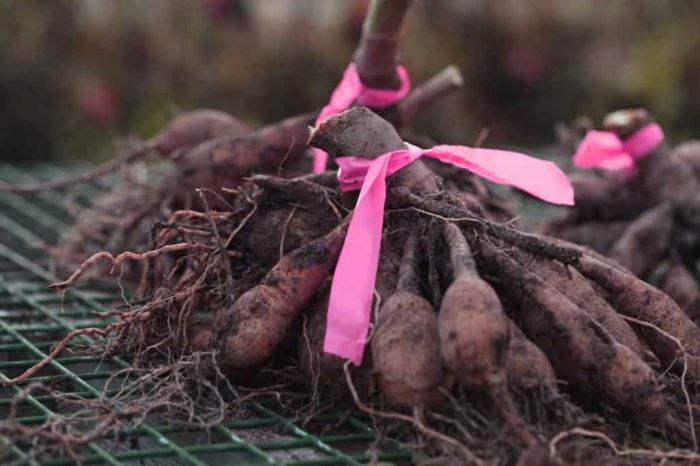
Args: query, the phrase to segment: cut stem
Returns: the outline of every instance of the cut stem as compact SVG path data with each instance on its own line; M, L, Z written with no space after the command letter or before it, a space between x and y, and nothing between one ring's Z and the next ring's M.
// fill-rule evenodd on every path
M361 39L355 54L354 59L360 79L365 85L382 89L397 89L400 85L400 79L396 71L396 67L398 63L398 50L400 30L406 13L412 0L372 0L363 27Z
M416 88L403 100L398 105L398 113L400 118L401 124L405 126L413 122L420 113L440 98L453 92L462 87L464 83L461 73L457 67L450 65L440 72Z

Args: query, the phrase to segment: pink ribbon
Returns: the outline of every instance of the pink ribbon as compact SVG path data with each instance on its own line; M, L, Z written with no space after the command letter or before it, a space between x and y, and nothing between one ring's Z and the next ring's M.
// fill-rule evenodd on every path
M640 129L622 141L617 134L611 131L589 131L579 146L573 158L574 165L579 168L600 168L613 171L634 169L636 162L650 153L659 146L665 137L660 125L653 123Z
M465 169L494 182L513 186L545 201L556 204L573 205L574 201L573 189L567 177L554 163L534 158L515 152L448 145L441 145L425 150L408 144L408 149L397 150L384 154L373 160L357 157L344 157L335 159L340 168L338 176L341 189L345 191L361 189L334 275L331 289L324 346L324 351L353 361L355 365L360 365L368 332L373 294L378 264L382 233L386 192L386 178L424 155Z
M328 103L321 111L315 123L316 127L329 117L340 113L348 109L355 103L372 108L384 108L392 105L403 99L411 89L411 84L407 71L403 66L399 65L396 70L401 82L399 89L378 89L365 86L361 81L354 63L350 63L346 69L342 79L333 92ZM313 173L320 173L325 172L328 158L327 153L320 149L313 148L314 158Z

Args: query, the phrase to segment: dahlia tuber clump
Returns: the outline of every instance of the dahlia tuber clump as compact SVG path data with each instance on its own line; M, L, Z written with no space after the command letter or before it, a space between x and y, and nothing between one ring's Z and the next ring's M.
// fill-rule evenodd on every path
M374 297L371 334L359 367L323 350L330 287L359 193L340 191L335 172L298 176L250 175L263 167L272 174L284 157L300 160L308 145L326 152L332 160L349 155L373 160L388 152L408 148L401 131L422 106L456 85L448 72L380 113L358 106L321 121L307 137L304 117L251 133L207 140L174 157L183 169L151 197L165 216L150 228L145 252L124 252L115 239L81 264L69 278L51 287L60 290L73 286L94 264L106 262L117 270L128 262L143 266L137 302L101 314L113 318L106 327L75 330L51 350L49 357L8 382L17 384L43 369L79 335L101 335L103 345L92 349L107 356L129 356L164 392L148 404L181 405L186 386L253 388L250 396L258 396L268 388L279 400L287 389L303 390L309 405L294 414L322 411L324 403L359 408L394 435L429 456L445 455L446 464L554 464L581 460L581 447L595 464L611 464L634 455L642 461L698 460L694 416L699 401L695 385L700 379L700 330L668 296L641 280L613 260L586 247L541 235L520 232L510 220L508 206L491 194L478 177L419 158L387 178L386 204ZM374 0L355 59L361 81L378 89L395 89L399 29L409 0ZM639 244L640 230L678 212L672 199L662 198L631 233L628 242ZM104 209L125 217L139 196L122 185L129 202L105 203ZM563 445L574 435L605 440L614 452L607 454L592 442L576 443L570 456ZM186 384L172 384L155 369L165 366L193 374ZM641 201L638 194L619 196L626 212ZM599 185L594 186L591 202L581 201L582 211L595 207ZM651 443L669 445L670 452L646 449ZM138 400L131 402L131 417L142 413ZM208 364L190 365L203 354ZM287 152L293 140L299 153ZM91 230L88 220L79 228Z
M217 364L233 384L247 383L262 369L276 368L279 374L296 367L320 399L332 395L336 403L350 394L368 414L391 420L408 421L458 462L479 464L497 453L482 450L485 439L464 419L437 429L429 425L431 419L445 419L458 397L488 397L487 413L494 413L513 451L536 451L555 434L533 420L518 401L522 390L537 390L536 404L543 410L553 397L566 406L577 405L612 424L598 424L599 435L618 436L614 425L631 422L644 430L645 440L666 434L666 441L680 448L694 445L693 415L697 394L692 383L700 379L700 330L666 294L578 247L491 221L465 205L459 195L443 189L443 180L418 159L388 179L386 216L376 295L376 321L361 367L349 368L338 357L321 352L328 287L352 214L356 194L341 193L326 174L286 179L258 175L243 190L223 194L227 208L196 212L183 212L156 231L150 254L130 258L148 264L142 285L143 305L115 312L119 320L105 329L109 354L136 354L142 363L165 353L184 357L193 352L214 352ZM318 125L309 142L336 157L359 155L369 159L406 145L391 124L365 108L353 108ZM73 286L79 274L53 287ZM578 430L557 435L554 446ZM298 347L298 357L290 358L289 347ZM286 220L270 224L269 216Z
M75 213L76 222L52 250L54 258L65 268L81 261L86 255L103 250L115 253L125 250L143 250L147 245L150 228L154 218L166 219L179 210L205 210L201 197L194 191L201 188L216 191L222 188L235 188L243 182L244 178L256 172L274 172L284 164L290 173L295 173L295 165L303 164L306 145L295 141L303 141L309 124L314 120L312 114L289 118L254 131L227 115L211 110L197 110L177 116L159 136L139 145L128 154L145 155L153 151L171 160L170 166L150 168L143 174L126 177L109 190L94 200L90 206ZM48 186L53 188L82 179L105 173L132 161L119 156L90 174ZM44 185L11 188L28 190L45 189ZM221 200L215 196L207 195L213 207Z
M692 140L674 147L665 140L652 150L637 159L633 168L627 170L579 172L571 177L575 190L576 206L562 219L554 221L547 229L547 233L590 247L606 255L634 274L645 279L653 279L661 272L663 276L657 283L685 309L690 309L698 298L696 261L700 250L700 237L698 233L698 215L700 204L700 180L696 167L700 158L700 145ZM623 143L653 122L649 113L642 109L629 109L612 113L603 121L603 128L617 134ZM578 139L574 137L566 144L570 149Z

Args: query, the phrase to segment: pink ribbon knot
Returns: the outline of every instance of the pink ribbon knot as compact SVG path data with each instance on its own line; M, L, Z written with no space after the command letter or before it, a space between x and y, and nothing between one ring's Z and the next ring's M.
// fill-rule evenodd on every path
M515 152L450 145L439 145L427 150L407 144L407 148L386 153L373 160L357 157L344 157L334 159L340 168L338 176L340 186L343 191L361 190L359 195L334 275L331 288L324 345L324 351L353 361L356 366L361 364L369 326L373 294L380 252L386 194L386 178L423 156L430 157L470 171L490 181L515 187L543 200L554 204L573 205L574 201L573 189L566 175L553 163Z
M579 146L573 157L574 165L579 168L600 168L612 171L634 169L637 161L643 158L659 146L665 137L662 128L656 122L643 127L622 141L617 134L611 131L589 131Z
M381 89L365 86L361 81L354 63L350 63L346 69L340 82L332 93L328 104L324 106L316 120L315 125L317 126L328 118L349 109L356 102L360 105L372 108L384 108L392 105L403 99L411 89L411 85L407 70L403 66L399 65L396 70L401 82L399 89ZM320 149L314 148L313 173L323 173L326 169L328 157L326 152Z

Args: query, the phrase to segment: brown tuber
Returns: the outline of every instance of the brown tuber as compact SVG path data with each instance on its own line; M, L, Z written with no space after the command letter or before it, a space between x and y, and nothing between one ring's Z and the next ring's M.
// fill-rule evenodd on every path
M677 259L673 258L661 282L660 289L675 301L679 307L687 312L693 304L697 302L700 297L700 288L695 277L686 266Z
M343 243L348 222L343 222L328 234L303 246L281 259L267 274L260 284L240 296L230 308L219 311L216 320L216 338L214 345L219 350L222 365L228 368L245 368L259 364L269 357L283 338L291 323L308 303L333 269Z
M616 261L639 277L643 277L650 273L667 254L670 246L673 221L673 209L669 204L663 203L649 210L633 221L629 225L621 236L611 247L608 253L610 258Z
M479 276L468 245L458 227L449 223L445 225L444 234L451 251L451 260L454 277L443 298L439 315L440 341L441 353L446 364L462 383L474 387L485 388L495 384L502 384L506 382L505 365L509 340L508 324L499 299L493 288Z
M700 377L700 330L677 305L672 299L661 291L631 275L615 269L593 258L584 256L576 266L584 276L594 281L610 293L610 298L617 310L622 314L652 325L658 328L639 327L639 331L647 343L665 366L685 361L689 376L696 380Z
M162 155L166 156L182 149L191 147L211 139L227 136L234 137L249 133L251 129L234 117L221 111L209 109L199 109L185 112L175 117L158 136L153 139L156 150Z
M383 393L392 404L408 408L438 405L445 398L438 388L445 382L438 343L438 328L437 317L430 303L420 295L417 289L417 239L414 235L408 240L399 272L399 278L396 291L382 304L371 342L372 357L378 381Z
M506 370L509 387L519 390L530 390L536 388L546 389L553 393L557 392L557 380L553 369L545 354L523 334L519 327L508 318L510 338L506 360Z
M525 266L550 286L554 287L590 317L602 325L616 341L628 347L641 357L653 363L659 363L656 359L640 341L634 331L619 313L608 304L604 298L600 296L592 284L575 269L570 267L568 268L556 261L539 259L534 257L528 257L524 254L511 251L510 255L519 263Z
M630 415L644 421L655 421L664 411L664 399L657 390L655 373L643 360L627 347L616 342L602 326L589 317L578 307L557 290L490 244L482 241L480 252L485 263L507 283L503 288L513 301L519 303L518 320L525 334L543 350L550 360L557 374L568 381L579 397L598 396L622 408Z
M518 412L507 388L507 359L510 336L508 322L499 299L493 288L479 276L469 245L457 225L446 223L443 230L445 240L450 250L453 279L442 300L439 316L440 342L441 353L445 362L458 381L469 387L487 391L493 400L496 408L504 420L526 445L533 445L538 442Z
M61 188L81 182L92 181L98 178L109 174L120 168L146 156L152 152L156 152L163 156L168 156L180 150L187 149L210 139L225 136L235 137L251 132L250 128L232 116L220 111L207 109L199 109L180 114L172 120L160 134L153 138L128 149L118 156L87 172L82 173L59 180L33 184L19 185L0 183L0 191L27 193Z

